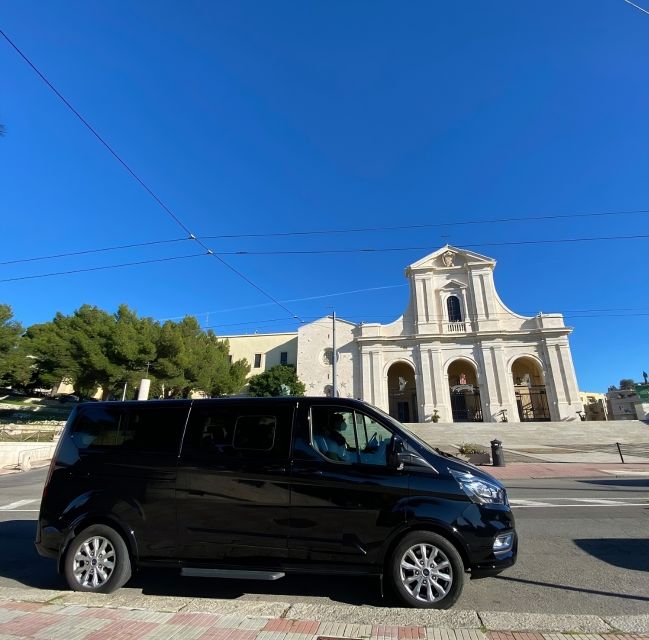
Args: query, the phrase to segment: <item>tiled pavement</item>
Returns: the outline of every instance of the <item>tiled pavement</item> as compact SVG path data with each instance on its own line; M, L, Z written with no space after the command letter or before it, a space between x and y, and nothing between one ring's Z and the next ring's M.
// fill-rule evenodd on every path
M344 638L368 640L649 640L649 635L613 634L583 634L498 632L475 629L454 629L419 626L394 626L344 623L333 621L322 622L279 618L252 617L243 615L196 612L165 612L38 603L6 600L0 603L0 640L32 639L45 640L317 640Z

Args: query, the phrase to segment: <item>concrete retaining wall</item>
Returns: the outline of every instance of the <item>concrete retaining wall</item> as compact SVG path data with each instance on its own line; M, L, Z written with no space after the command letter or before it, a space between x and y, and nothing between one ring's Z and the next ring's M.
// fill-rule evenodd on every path
M457 444L465 442L475 443L488 447L490 441L496 438L502 441L505 446L563 445L578 444L649 443L649 424L638 420L610 421L531 422L485 423L406 423L407 428L426 441L436 445Z
M31 461L44 460L51 458L56 447L56 442L45 443L41 442L2 442L0 445L0 467L5 467L10 466L19 467L30 466Z

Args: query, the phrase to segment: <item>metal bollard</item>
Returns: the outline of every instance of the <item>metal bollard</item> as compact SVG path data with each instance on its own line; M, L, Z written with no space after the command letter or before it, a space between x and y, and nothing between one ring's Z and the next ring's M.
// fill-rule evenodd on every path
M492 466L500 467L505 466L505 462L504 455L502 448L502 442L496 439L491 441L492 462Z

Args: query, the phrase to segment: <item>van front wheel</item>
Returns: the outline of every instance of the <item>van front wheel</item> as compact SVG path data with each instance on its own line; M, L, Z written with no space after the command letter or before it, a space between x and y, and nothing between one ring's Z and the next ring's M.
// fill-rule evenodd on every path
M102 593L110 593L118 589L126 583L131 576L131 564L128 550L124 541L120 535L110 527L103 525L92 525L82 531L73 539L68 548L64 564L64 571L66 579L70 588L76 591Z
M444 537L428 531L417 531L407 534L394 550L390 567L392 582L399 597L406 605L419 608L446 609L451 607L458 599L462 591L464 578L464 568L462 560L456 548Z

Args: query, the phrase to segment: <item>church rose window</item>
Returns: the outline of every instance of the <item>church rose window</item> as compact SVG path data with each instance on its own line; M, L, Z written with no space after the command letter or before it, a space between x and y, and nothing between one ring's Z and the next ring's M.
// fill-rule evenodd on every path
M322 363L326 366L331 366L333 362L333 349L331 348L325 348L321 355L321 359Z

